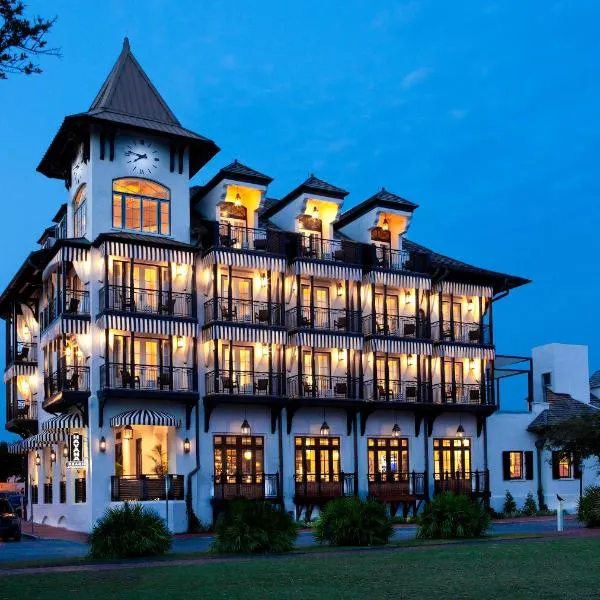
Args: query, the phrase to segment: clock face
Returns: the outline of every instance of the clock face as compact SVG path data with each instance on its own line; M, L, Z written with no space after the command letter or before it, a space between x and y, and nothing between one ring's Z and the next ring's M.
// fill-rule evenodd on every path
M136 139L126 144L124 151L124 157L131 173L135 175L149 175L157 171L160 161L159 151L154 147L152 143L142 139Z

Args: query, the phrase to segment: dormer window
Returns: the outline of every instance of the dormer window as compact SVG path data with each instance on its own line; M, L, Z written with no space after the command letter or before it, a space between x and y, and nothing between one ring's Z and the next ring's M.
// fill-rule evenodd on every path
M136 178L121 178L113 181L113 228L122 229L147 233L158 233L162 235L170 235L170 193L169 189L153 181Z
M87 185L83 184L77 192L73 201L73 235L75 238L84 237L87 232Z

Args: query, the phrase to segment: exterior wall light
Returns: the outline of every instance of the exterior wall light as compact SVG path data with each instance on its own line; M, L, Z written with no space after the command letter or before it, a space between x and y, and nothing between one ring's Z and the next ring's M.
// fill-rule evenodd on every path
M414 358L413 354L408 354L407 359L407 367L412 367L414 363Z
M266 288L268 284L268 280L266 272L263 272L260 277L261 285L262 288Z
M234 203L236 207L240 207L242 204L242 199L240 193L236 193L236 194Z
M185 345L185 340L183 336L177 336L176 341L177 339L176 344L178 349L183 349Z
M323 422L320 429L320 435L325 436L329 436L330 432L330 428L325 420Z
M241 426L241 431L242 435L247 436L251 435L251 428L246 418L244 420Z
M127 440L131 440L133 437L133 430L131 426L129 425L128 425L124 428L123 437L123 438Z
M396 438L400 437L401 433L401 429L397 423L395 423L392 429L392 437Z
M338 361L343 362L345 359L345 352L343 348L338 348Z
M389 223L387 217L385 215L382 226L383 231L388 231L389 229Z
M99 449L101 453L105 453L106 451L106 446L107 446L105 437L103 435L100 439L99 444Z
M245 450L243 454L244 459L247 460L251 460L252 458L252 454L251 450Z
M41 463L41 458L39 454L39 453L36 452L35 461L36 466L39 466Z
M343 287L342 282L338 282L336 287L337 297L342 297L343 293Z
M65 444L63 448L63 457L66 458L68 457L69 451L67 444Z
M189 454L190 452L191 446L189 438L186 438L183 443L183 450L185 454Z
M410 289L406 289L408 290L405 290L405 303L408 304L412 303L412 293Z
M52 449L50 455L51 464L52 462L53 464L56 460L56 453L54 449Z
M459 438L463 438L465 434L465 431L463 426L462 425L460 423L456 431L456 436Z
M470 297L467 302L467 309L469 312L473 312L474 302L473 304L473 299L474 298Z

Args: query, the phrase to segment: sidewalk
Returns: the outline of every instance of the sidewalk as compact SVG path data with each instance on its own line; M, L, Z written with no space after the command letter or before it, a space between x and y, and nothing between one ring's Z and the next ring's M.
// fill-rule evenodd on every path
M81 532L77 532L58 527L42 524L34 523L32 532L32 523L29 521L22 521L22 535L29 538L40 539L63 540L81 543L87 543L88 534Z

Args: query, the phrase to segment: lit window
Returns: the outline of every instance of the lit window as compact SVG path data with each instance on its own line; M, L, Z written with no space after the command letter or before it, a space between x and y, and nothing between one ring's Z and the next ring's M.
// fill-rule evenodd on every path
M523 452L509 452L509 479L523 479Z
M573 477L573 459L571 455L563 452L553 452L552 455L553 479L569 479Z
M84 237L87 231L87 187L84 183L79 189L73 201L73 233L74 237Z
M159 233L163 235L170 235L170 192L166 187L151 181L133 178L124 178L113 181L113 227L117 228L150 233Z

